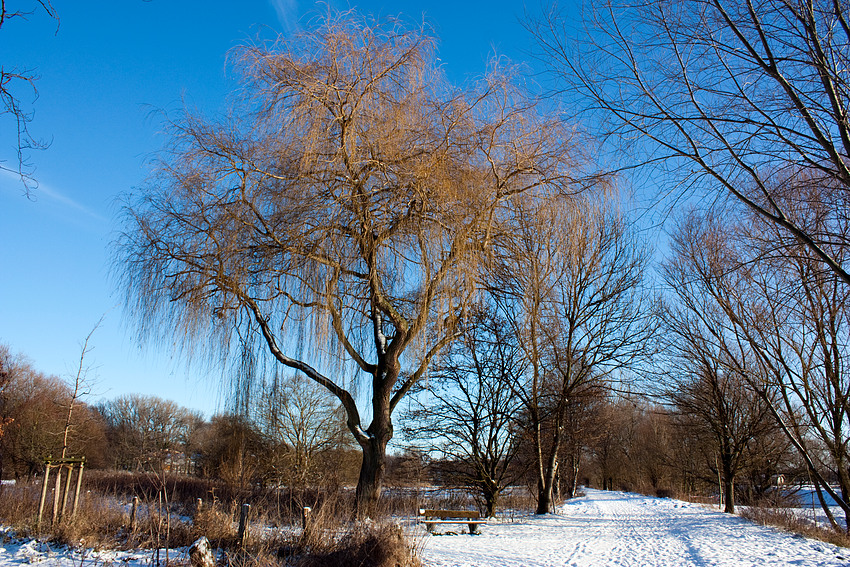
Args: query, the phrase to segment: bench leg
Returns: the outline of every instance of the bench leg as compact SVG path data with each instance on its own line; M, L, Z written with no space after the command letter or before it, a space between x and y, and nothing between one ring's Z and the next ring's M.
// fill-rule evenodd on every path
M469 533L472 534L477 534L478 532L478 524L474 523L470 523L469 525L468 523L469 529Z
M426 528L429 533L431 533L433 532L434 524L432 523L426 523Z

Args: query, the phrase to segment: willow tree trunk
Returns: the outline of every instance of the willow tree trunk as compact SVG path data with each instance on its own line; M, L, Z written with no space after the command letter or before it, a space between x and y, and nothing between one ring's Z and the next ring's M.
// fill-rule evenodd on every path
M365 517L373 515L381 495L382 483L386 466L386 447L388 440L383 441L373 436L368 441L360 443L363 457L355 497L357 517Z
M386 446L393 436L393 427L391 417L391 393L399 373L399 364L387 357L382 360L373 378L372 417L371 425L365 431L365 435L356 436L363 454L355 498L356 514L360 519L374 514L381 495L382 484L386 467Z

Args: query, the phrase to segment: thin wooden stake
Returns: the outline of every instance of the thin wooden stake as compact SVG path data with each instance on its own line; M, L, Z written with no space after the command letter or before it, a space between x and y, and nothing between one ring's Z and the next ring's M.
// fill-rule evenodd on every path
M63 494L61 500L60 521L64 521L68 498L71 485L71 481L73 474L74 466L68 466L67 475Z

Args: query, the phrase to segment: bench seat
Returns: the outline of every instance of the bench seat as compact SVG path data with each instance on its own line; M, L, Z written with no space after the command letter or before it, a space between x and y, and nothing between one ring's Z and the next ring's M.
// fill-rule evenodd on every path
M425 524L429 533L433 531L435 525L442 524L467 524L470 534L475 534L479 533L478 527L482 524L486 524L487 520L482 520L479 511L463 510L446 510L420 509L419 514L421 518L420 522Z

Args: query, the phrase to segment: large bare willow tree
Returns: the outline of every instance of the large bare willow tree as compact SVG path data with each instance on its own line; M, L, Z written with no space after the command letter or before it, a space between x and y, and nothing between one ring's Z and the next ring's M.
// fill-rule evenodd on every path
M446 83L437 65L433 37L393 22L373 22L349 13L330 17L312 32L238 50L235 64L244 80L229 115L216 121L190 114L172 124L171 140L152 184L128 199L124 212L126 230L117 241L118 270L128 306L144 335L168 336L254 361L269 358L304 374L336 395L345 410L348 429L362 449L363 459L356 495L359 513L367 512L379 498L387 444L393 436L392 413L449 340L475 291L475 263L488 249L504 218L503 203L511 196L524 191L567 192L571 136L554 121L543 118L507 76L496 68L470 89L459 90Z
M586 41L575 42L564 13L555 7L531 27L538 37L543 55L561 80L560 87L579 95L582 110L592 113L601 132L631 146L622 167L657 166L656 178L679 198L690 188L736 199L808 249L846 283L850 283L850 267L830 252L836 242L847 245L845 236L825 225L813 226L777 199L777 192L797 182L802 172L830 191L837 207L829 213L840 222L850 198L850 25L847 0L611 0L594 6L586 21Z

